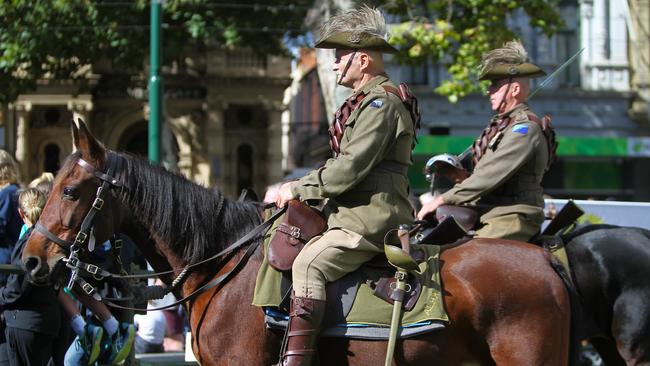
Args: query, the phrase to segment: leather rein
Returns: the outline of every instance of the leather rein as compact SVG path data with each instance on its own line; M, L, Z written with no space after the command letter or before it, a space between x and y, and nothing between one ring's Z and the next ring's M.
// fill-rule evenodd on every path
M107 298L102 298L93 286L80 277L78 272L84 272L93 276L97 280L108 278L145 278L167 274L176 273L175 270L139 275L126 275L111 273L94 264L86 263L79 259L79 252L84 249L86 241L91 237L96 216L104 206L106 195L109 191L123 193L127 190L120 178L123 173L124 158L113 151L108 151L106 164L107 168L105 173L96 169L89 163L81 158L77 161L78 165L101 181L92 205L82 222L80 229L73 241L61 238L51 232L37 221L34 228L48 239L56 244L69 253L69 257L61 259L71 271L71 277L67 287L71 289L75 282L79 284L86 294L115 308L141 311L145 309L122 306L114 303ZM243 268L260 243L258 239L271 227L273 223L286 209L285 207L278 210L267 220L217 254L196 263L186 265L179 273L173 281L171 286L164 288L160 286L148 286L144 300L159 299L178 288L188 276L192 268L217 260L217 268L221 269L226 263L225 258L248 243L253 243L238 261L233 268L220 276L206 282L188 295L173 303L162 307L146 309L146 311L162 310L177 306L192 299L210 289L228 282L237 272ZM219 216L223 207L224 198L222 194L214 216ZM121 240L115 240L114 248L118 250L121 246ZM123 298L111 300L127 300Z

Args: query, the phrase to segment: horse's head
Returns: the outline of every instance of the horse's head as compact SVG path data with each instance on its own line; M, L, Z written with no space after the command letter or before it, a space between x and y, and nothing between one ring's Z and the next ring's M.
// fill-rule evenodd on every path
M75 252L77 257L83 260L95 244L100 245L112 235L115 223L113 214L116 209L113 188L119 184L114 178L106 174L107 161L113 158L103 145L91 135L83 121L78 121L78 126L73 122L71 126L74 144L77 151L70 155L56 177L52 190L40 217L23 251L23 266L32 282L41 283L61 278L51 278L56 269L64 266L63 259L71 257L71 252Z

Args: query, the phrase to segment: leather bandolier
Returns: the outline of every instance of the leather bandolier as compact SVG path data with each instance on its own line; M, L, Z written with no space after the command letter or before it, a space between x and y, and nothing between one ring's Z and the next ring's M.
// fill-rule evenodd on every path
M488 148L494 148L500 141L503 135L505 129L512 125L515 120L511 115L505 118L501 118L496 114L491 120L487 127L483 130L480 136L472 143L473 162L475 166L482 157ZM555 136L555 132L551 122L551 118L547 115L542 119L531 113L527 113L529 120L537 124L542 128L547 144L549 155L546 169L547 171L556 159L557 142Z
M340 144L342 140L345 128L345 124L352 113L360 104L365 97L365 93L360 93L354 97L354 95L347 99L345 101L342 105L335 113L334 119L328 131L330 136L330 146L336 157L340 152Z
M352 113L360 104L366 95L360 92L358 95L349 97L336 112L333 122L328 130L330 137L330 146L336 158L340 152L340 146L343 136L346 122ZM409 88L405 83L401 83L397 88L390 86L382 85L382 88L387 92L395 95L400 99L410 114L413 121L414 132L417 132L420 126L421 114L419 108L417 99L412 93Z

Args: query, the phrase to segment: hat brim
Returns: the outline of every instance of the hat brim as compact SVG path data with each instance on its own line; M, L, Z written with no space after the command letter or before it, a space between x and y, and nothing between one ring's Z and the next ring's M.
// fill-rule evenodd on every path
M317 41L314 48L331 49L339 49L362 50L378 51L384 53L395 53L399 52L396 48L389 44L385 39L375 36L370 35L357 39L348 32L339 32L341 33L336 33L324 39Z
M529 63L523 63L521 64L499 64L485 71L480 75L479 80L494 80L510 78L535 78L547 75L541 68L536 65Z

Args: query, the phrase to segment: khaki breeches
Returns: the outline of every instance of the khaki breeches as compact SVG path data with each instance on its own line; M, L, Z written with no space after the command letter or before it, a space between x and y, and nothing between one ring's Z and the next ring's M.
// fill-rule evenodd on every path
M497 238L511 240L523 241L525 242L531 239L541 228L541 222L537 222L520 214L513 213L507 215L490 218L481 222L482 226L476 233L475 237L488 238Z
M383 253L383 249L367 240L360 235L351 231L343 229L332 229L325 232L320 236L315 237L306 245L295 259L292 270L294 292L296 297L305 297L320 300L326 300L325 287L326 283L334 281L355 270L379 253Z

